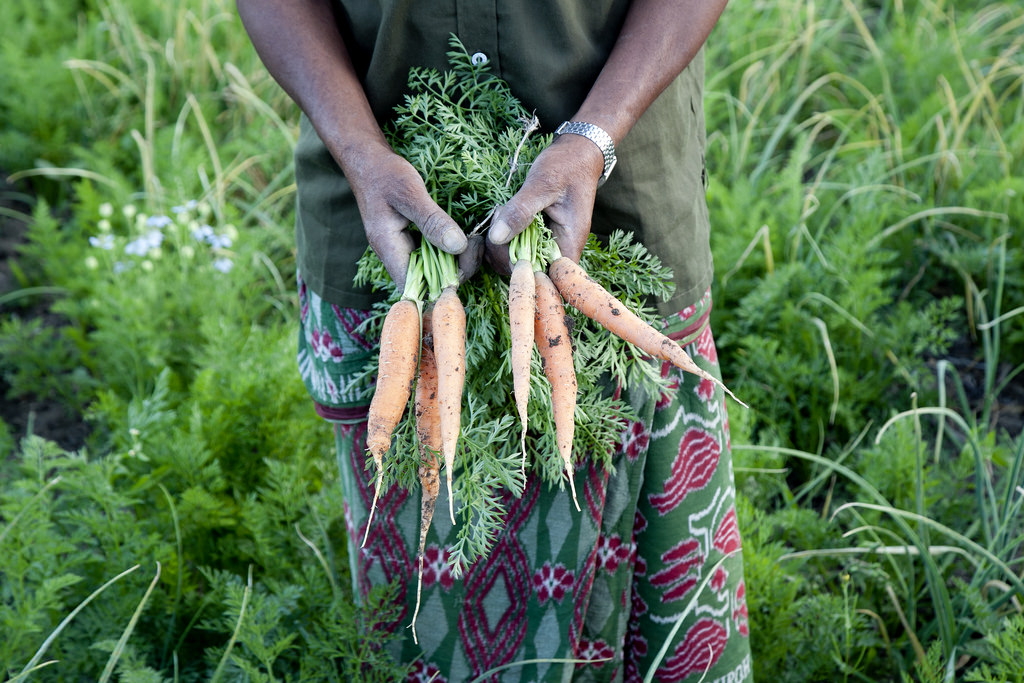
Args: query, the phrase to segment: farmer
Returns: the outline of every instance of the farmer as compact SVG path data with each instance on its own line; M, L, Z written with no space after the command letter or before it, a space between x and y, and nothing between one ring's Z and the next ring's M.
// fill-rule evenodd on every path
M363 451L368 397L359 377L373 345L354 331L376 298L352 285L356 262L369 243L400 288L413 245L410 223L439 248L459 256L463 275L472 274L485 254L498 270L507 270L507 243L542 211L563 254L578 260L588 234L628 228L675 273L676 294L659 306L669 332L704 368L717 374L717 355L708 323L712 274L704 169L703 44L725 6L725 0L550 0L546 2L369 2L354 0L237 0L242 20L264 64L303 111L296 153L297 237L300 298L300 371L321 415L335 423L336 445L347 508L351 573L357 600L377 585L392 584L401 610L393 657L416 665L417 680L462 681L514 661L493 681L641 680L682 615L688 614L661 658L656 681L747 681L751 671L746 604L724 398L713 384L686 374L672 375L678 390L640 407L642 419L625 429L615 460L615 477L585 461L576 474L583 511L577 513L568 494L536 483L511 503L494 551L454 581L444 559L454 533L445 515L437 515L427 546L418 645L407 627L415 599L419 500L398 488L383 492L363 547L372 486ZM445 69L451 34L459 38L477 63L486 63L556 138L535 161L520 191L495 213L484 245L469 244L462 230L429 196L418 173L388 146L381 128L403 96L410 66ZM587 664L557 663L551 659L595 660ZM448 508L443 486L437 509Z

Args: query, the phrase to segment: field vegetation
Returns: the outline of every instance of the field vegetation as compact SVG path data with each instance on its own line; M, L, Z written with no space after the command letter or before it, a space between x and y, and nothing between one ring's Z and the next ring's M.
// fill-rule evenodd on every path
M0 66L0 510L0 681L388 681L405 675L357 633L389 620L383 590L360 609L353 604L330 429L314 412L296 371L292 148L298 113L258 62L229 1L151 3L138 0L8 0ZM717 272L713 316L726 383L752 407L730 411L756 678L762 681L1024 681L1024 376L1024 5L976 0L758 0L731 5L710 39L707 88L709 198Z

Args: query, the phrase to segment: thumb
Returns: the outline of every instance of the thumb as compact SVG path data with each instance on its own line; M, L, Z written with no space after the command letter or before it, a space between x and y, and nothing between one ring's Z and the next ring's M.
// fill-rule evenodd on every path
M468 242L465 234L455 221L430 197L425 188L395 207L399 212L419 229L425 239L437 247L450 254L460 254L466 250Z
M495 245L507 244L516 235L520 233L528 227L536 215L549 207L558 196L538 187L539 183L531 183L529 177L518 193L505 204L497 209L488 232L488 240Z

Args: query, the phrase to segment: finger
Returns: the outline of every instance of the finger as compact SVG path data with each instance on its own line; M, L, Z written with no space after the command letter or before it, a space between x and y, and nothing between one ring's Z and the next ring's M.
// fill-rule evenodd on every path
M458 257L459 281L462 284L478 271L483 260L485 243L482 235L476 235L468 238L468 244L466 248Z
M396 202L395 209L413 223L428 241L444 251L453 254L461 254L467 247L468 241L463 231L453 219L435 202L431 198L423 186L417 188L408 196L399 198Z
M542 212L558 199L558 192L552 192L544 181L532 181L529 177L517 194L504 205L497 209L488 233L488 241L495 245L507 244L515 236L527 228L537 214Z
M399 291L403 291L411 253L416 246L411 234L405 228L405 219L397 218L396 220L382 221L366 225L367 240L385 267Z
M590 214L558 207L552 207L548 213L548 226L562 256L578 262L584 248L591 229Z
M506 277L511 274L511 265L509 257L508 248L506 245L496 245L488 243L486 250L487 261L498 274Z

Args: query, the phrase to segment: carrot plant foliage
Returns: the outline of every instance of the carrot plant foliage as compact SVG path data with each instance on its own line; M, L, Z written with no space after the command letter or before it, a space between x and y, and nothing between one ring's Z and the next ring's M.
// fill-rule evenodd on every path
M0 458L0 681L402 681L417 663L392 664L381 649L404 622L387 606L387 586L358 603L352 594L332 432L314 413L294 366L293 147L298 113L259 63L228 0L155 3L138 0L6 0L0 62ZM726 384L752 408L729 410L755 677L762 681L1021 681L1024 538L1024 389L1024 200L1024 8L1011 1L780 0L730 6L708 42L706 94L708 197L715 262L713 325ZM456 60L456 73L417 72L388 136L419 167L435 196L470 232L513 192L546 139L524 131L524 115L485 70ZM518 417L504 381L467 391L458 491L462 559L486 551L499 487L521 488ZM577 369L582 387L578 456L598 458L629 406L616 402L601 373L654 387L658 378L613 339L577 319ZM469 368L505 379L503 280L486 270L466 289ZM629 265L644 252L623 234L589 245L583 264L632 305L646 306L667 292L661 264ZM551 487L562 477L538 367L532 368L530 470ZM385 466L388 481L418 487L413 463ZM363 277L390 296L385 273L367 261ZM416 440L407 423L394 437L410 453ZM482 457L480 444L509 444L498 459Z

